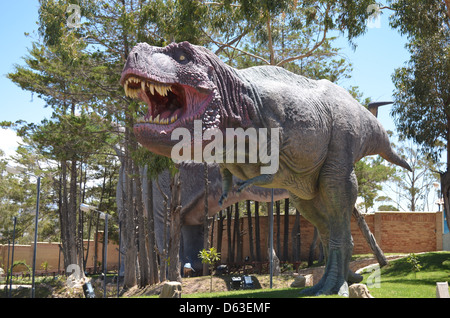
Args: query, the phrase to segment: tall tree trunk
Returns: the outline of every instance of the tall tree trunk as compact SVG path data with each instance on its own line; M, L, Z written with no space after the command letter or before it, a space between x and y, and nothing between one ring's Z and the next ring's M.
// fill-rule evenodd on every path
M219 211L219 216L217 230L217 252L221 254L222 247L223 229L223 224L225 217L223 214L223 210Z
M447 171L443 173L440 173L441 189L441 194L444 200L444 209L443 213L445 213L448 227L450 228L450 171L448 167L447 166Z
M147 183L147 201L148 199L147 205L148 209L147 213L148 221L148 235L149 255L150 277L150 284L154 284L159 283L159 265L158 265L156 249L157 249L156 242L155 230L154 225L153 202L153 184L151 179L145 174L145 179Z
M283 260L288 262L289 258L288 248L289 232L289 200L287 197L284 202L284 229L283 248Z
M71 173L76 177L74 181L71 180L71 187L73 187L74 203L74 208L77 213L74 215L78 215L77 236L76 244L77 256L77 263L80 267L81 271L81 276L84 277L85 270L84 265L84 252L83 235L84 233L83 228L84 218L83 211L79 210L79 205L81 199L81 190L78 196L77 193L78 186L77 181L77 161L73 159L72 164L72 170L75 171ZM80 191L81 189L82 181L82 162L80 162Z
M69 224L68 215L68 207L67 201L68 199L66 183L67 173L67 163L64 159L60 162L61 166L61 173L59 183L59 204L58 202L59 208L60 223L61 233L61 241L62 245L63 257L64 268L66 269L68 265L72 263L71 261L70 238L68 228L68 222Z
M64 228L61 229L61 232L65 234L66 239L65 246L63 246L64 256L64 264L65 268L72 264L77 264L76 233L76 213L75 206L73 198L72 189L72 177L70 183L71 187L70 188L69 193L67 193L67 162L63 161L62 171L63 175L62 183L63 191L63 211L62 211L64 223ZM76 181L76 177L74 180ZM76 192L76 185L75 190Z
M261 251L260 238L260 228L259 209L259 202L257 201L255 201L255 242L256 256L256 260L260 262L262 259Z
M253 234L253 228L251 210L251 201L249 200L246 201L247 207L248 227L249 246L250 250L250 261L254 261L255 259L254 251Z
M292 245L292 258L293 262L297 262L300 261L301 249L300 251L301 246L300 235L300 214L298 210L296 209L295 219L291 235Z
M443 213L445 213L448 227L450 228L450 115L447 115L447 167L445 173L440 173L441 189L441 196L443 197L444 205L444 209ZM450 2L446 0L446 3L450 18Z
M234 226L235 234L236 240L235 238L236 250L236 257L235 261L237 262L241 262L242 260L242 239L241 235L242 233L240 225L241 224L240 220L239 205L238 201L235 205L235 213Z
M227 230L228 250L228 262L233 262L234 260L234 251L232 247L232 234L231 230L232 218L232 214L231 210L232 206L228 206L227 209Z
M149 272L149 264L147 251L146 236L146 228L144 218L144 205L142 193L141 170L137 165L134 165L134 171L136 187L136 192L135 196L136 204L137 219L138 229L138 240L137 249L139 264L139 280L138 287L144 287L148 285L150 281Z
M124 162L124 179L125 193L123 203L123 211L124 245L126 253L125 256L125 260L124 287L127 288L136 285L136 272L137 266L136 262L137 258L136 243L136 233L135 216L133 200L133 191L134 183L132 178L133 170L133 164L130 151L131 132L129 127L132 127L129 117L128 120L128 124L125 128L125 154L123 162Z
M180 260L179 257L180 246L181 226L181 220L180 216L181 208L181 193L180 186L181 182L180 177L180 173L177 171L171 181L171 203L170 205L171 217L169 241L169 250L168 254L169 258L169 268L168 277L169 281L177 281L181 282ZM208 234L204 235L208 237Z
M203 249L208 250L210 245L209 238L209 213L208 208L209 210L208 203L209 190L208 169L208 165L205 161L204 166L204 179L205 187L204 202L205 206L204 209L203 230ZM204 263L202 269L203 275L207 275L209 270L208 265L209 264Z
M167 235L167 231L170 227L170 221L169 212L170 214L169 200L168 196L163 192L159 184L158 178L156 178L155 183L163 198L164 214L163 237L163 241L161 249L155 249L158 253L160 260L160 281L162 282L166 280L167 258L168 248Z

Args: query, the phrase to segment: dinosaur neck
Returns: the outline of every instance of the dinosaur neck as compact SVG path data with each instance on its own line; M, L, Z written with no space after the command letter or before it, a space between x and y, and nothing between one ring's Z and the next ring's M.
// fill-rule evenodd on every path
M214 70L213 80L222 97L223 115L225 127L241 127L246 128L254 125L254 120L257 115L256 106L252 96L250 85L242 78L236 70L224 63L215 56L211 55L207 55L208 59Z

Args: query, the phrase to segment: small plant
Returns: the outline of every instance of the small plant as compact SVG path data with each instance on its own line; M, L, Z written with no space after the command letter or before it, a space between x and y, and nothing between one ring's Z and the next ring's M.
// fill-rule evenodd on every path
M49 265L48 261L44 261L41 265L41 267L47 274L48 268L49 270Z
M420 271L422 267L422 266L419 261L417 257L414 253L410 253L412 254L409 254L406 260L412 267L412 271L414 272L414 276L416 279L416 273Z
M207 264L209 265L210 275L210 292L212 292L212 285L213 271L215 263L219 261L220 259L220 255L214 247L212 247L208 250L204 249L199 253L199 257L201 260L203 264Z

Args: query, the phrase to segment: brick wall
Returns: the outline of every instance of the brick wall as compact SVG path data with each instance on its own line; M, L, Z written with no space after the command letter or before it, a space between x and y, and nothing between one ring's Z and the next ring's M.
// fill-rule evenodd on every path
M48 271L51 272L60 270L64 270L63 254L59 252L59 243L38 242L36 256L36 269L39 273L42 269L42 265L44 262L48 262ZM31 269L33 257L34 245L21 245L15 244L14 251L14 261L24 261ZM118 245L109 243L107 254L108 262L107 264L108 268L117 268L118 264ZM8 245L0 245L0 267L4 267L8 260ZM87 267L94 267L94 252L95 246L94 241L89 241L89 251L87 262ZM97 260L101 262L103 258L103 245L100 240L97 246L98 252ZM23 266L15 266L13 270L15 272L20 272L28 270ZM9 259L11 263L12 244L10 247L10 255ZM85 252L88 244L86 240L85 243Z
M442 219L442 212L378 212L374 214L365 215L365 220L382 251L386 253L406 253L442 250L442 230L443 226ZM301 245L300 250L302 259L307 261L314 232L314 227L304 218L300 216L300 237ZM361 232L354 218L352 216L351 228L354 244L353 254L363 254L372 253L370 247ZM262 260L267 260L267 255L269 226L267 217L260 215L260 243ZM247 217L240 219L239 225L241 236L242 259L250 255L248 223ZM274 217L274 247L279 257L283 260L284 232L284 215L281 215L280 226L280 252L277 251L278 228ZM222 260L226 262L228 255L227 224L225 219L222 240ZM289 258L292 258L292 230L295 219L295 215L289 215L289 227L288 246ZM215 221L213 245L217 247L217 221ZM231 233L234 233L234 220L231 225ZM255 239L255 230L253 229L253 241ZM252 223L254 228L255 221L252 217ZM235 243L235 252L238 247ZM318 255L318 246L315 254Z
M402 212L379 212L374 215L375 221L375 225L374 234L377 241L384 252L421 252L442 250L442 237L443 223L442 212L412 212L408 213Z

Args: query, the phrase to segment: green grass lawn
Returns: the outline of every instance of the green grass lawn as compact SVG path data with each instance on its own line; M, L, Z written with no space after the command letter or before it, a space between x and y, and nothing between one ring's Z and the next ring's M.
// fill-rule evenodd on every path
M406 261L406 257L392 261L379 271L379 285L375 285L369 286L370 293L376 298L436 298L436 282L441 282L450 281L450 252L432 252L430 253L420 254L416 255L419 263L422 267L419 272L415 273L412 269L412 265ZM191 294L189 295L185 294L181 296L184 298L296 298L300 297L301 288L284 288L282 289L268 289L246 290ZM363 283L367 283L368 278L373 273L370 272L363 274L364 278ZM323 297L340 297L338 296L320 296Z
M450 252L431 252L433 253L416 254L419 263L422 267L416 274L412 269L412 265L407 262L406 257L391 262L386 266L380 270L380 276L379 286L368 284L370 292L376 298L436 298L436 282L450 282ZM371 273L365 273L363 283L366 283Z

